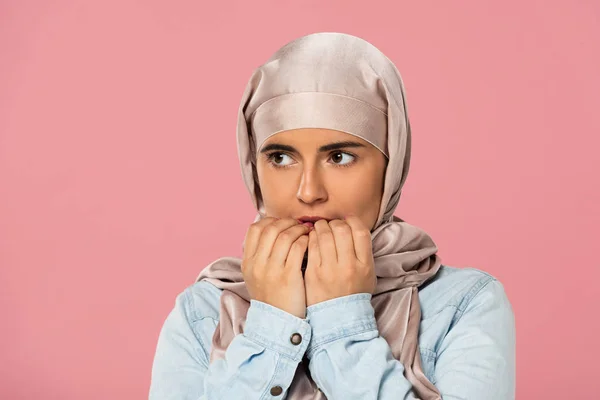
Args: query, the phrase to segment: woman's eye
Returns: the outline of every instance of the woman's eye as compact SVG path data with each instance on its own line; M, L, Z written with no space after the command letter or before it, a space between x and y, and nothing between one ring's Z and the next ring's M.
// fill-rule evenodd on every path
M270 157L272 162L277 166L284 166L287 164L282 164L278 162L278 159L285 157L292 158L287 155L282 153L273 153Z
M354 160L354 156L351 155L347 153L341 152L337 152L332 155L332 160L335 164L346 165L350 163ZM344 159L343 155L347 156L346 159L347 161L349 156L350 160L344 163L340 162Z

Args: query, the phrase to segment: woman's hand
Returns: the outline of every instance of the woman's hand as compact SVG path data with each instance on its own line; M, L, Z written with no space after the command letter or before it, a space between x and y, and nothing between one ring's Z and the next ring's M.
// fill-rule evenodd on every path
M300 318L306 318L306 296L301 267L303 257L308 245L308 227L291 218L278 219L271 217L267 217L252 224L247 231L241 268L246 285L251 298L272 305Z
M314 225L315 229L309 232L308 255L308 264L305 274L305 282L307 306L335 298L357 293L373 293L375 289L377 280L374 269L374 261L372 253L372 242L370 232L358 217L351 216L343 220L336 219L329 222L325 220L318 220Z

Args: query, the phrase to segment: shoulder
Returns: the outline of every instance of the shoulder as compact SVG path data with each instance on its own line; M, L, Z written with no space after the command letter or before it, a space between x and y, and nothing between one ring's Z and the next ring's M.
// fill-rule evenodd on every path
M469 267L461 268L446 265L442 265L437 274L419 288L419 297L422 309L423 317L431 316L448 307L454 308L460 314L465 311L468 306L478 302L489 302L498 303L511 308L503 285L495 276L481 269Z
M215 320L219 320L220 298L222 291L207 281L202 280L186 287L182 292L178 294L176 302L183 308L188 319L192 323L207 318Z

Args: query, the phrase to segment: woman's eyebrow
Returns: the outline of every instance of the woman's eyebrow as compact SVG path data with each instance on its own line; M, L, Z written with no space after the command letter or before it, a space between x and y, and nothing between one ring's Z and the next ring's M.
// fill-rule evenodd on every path
M358 142L350 141L338 141L319 147L318 152L325 152L347 148L366 147L364 144ZM292 153L300 153L293 146L276 143L272 143L265 146L261 149L260 153L264 153L275 150L286 151Z

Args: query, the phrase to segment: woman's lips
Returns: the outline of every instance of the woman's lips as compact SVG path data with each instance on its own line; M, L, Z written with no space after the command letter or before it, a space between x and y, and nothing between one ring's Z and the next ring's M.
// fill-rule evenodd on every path
M322 217L313 217L303 216L305 217L296 218L299 223L308 226L309 228L314 229L314 225L317 221L322 220L324 220L328 222L332 220L330 218Z
M313 224L320 220L324 220L328 222L332 220L330 218L322 217L311 217L306 216L302 217L296 218L297 221L301 223L307 223L309 222Z

